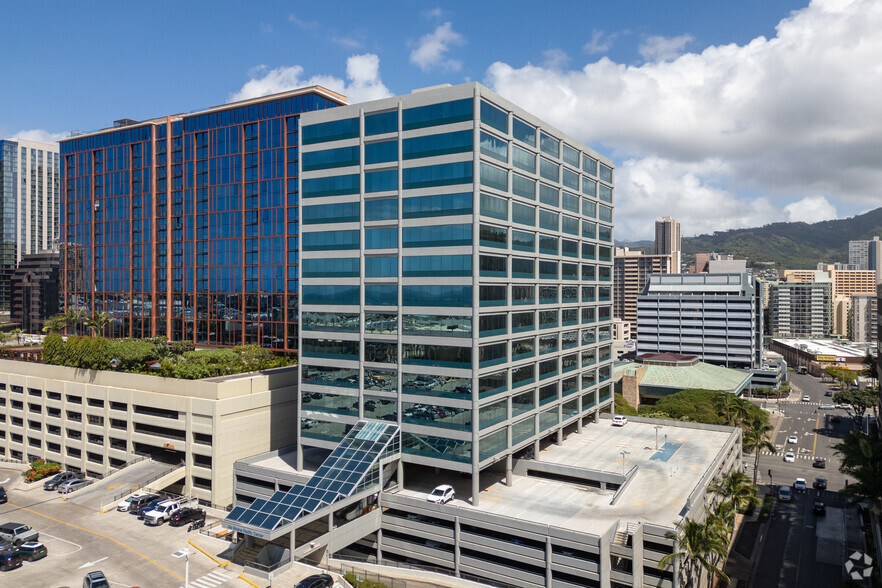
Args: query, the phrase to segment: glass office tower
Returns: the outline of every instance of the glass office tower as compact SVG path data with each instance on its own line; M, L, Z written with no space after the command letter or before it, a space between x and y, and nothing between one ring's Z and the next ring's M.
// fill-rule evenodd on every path
M301 294L300 319L301 396L299 446L333 448L360 418L401 422L403 461L472 473L505 459L510 470L511 455L578 428L611 400L611 299L613 224L613 171L612 162L476 83L423 90L404 96L306 114L301 117Z
M65 306L84 310L89 315L105 312L114 319L104 335L115 337L146 337L161 335L202 345L225 346L255 344L278 350L295 350L297 341L298 189L298 119L302 112L326 109L345 103L344 97L317 86L226 105L191 114L169 116L141 122L122 119L111 128L61 141L62 172L63 244L62 278Z

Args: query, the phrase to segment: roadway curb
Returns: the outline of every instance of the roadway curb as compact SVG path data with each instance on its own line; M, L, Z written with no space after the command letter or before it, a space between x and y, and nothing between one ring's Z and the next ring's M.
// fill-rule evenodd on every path
M208 557L214 561L217 565L222 566L226 566L232 562L229 561L223 562L212 555L202 548L197 545L193 542L193 538L188 540L189 544Z

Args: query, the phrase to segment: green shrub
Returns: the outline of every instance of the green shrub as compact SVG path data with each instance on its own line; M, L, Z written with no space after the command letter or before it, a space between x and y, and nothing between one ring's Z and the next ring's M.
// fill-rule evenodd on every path
M31 463L31 468L23 473L26 482L33 482L55 474L61 471L61 467L60 464L39 459Z
M617 392L614 396L615 414L630 416L637 416L639 411L629 404L622 394Z
M702 423L713 424L726 424L726 418L721 412L717 402L721 395L730 393L712 390L697 389L693 390L685 390L662 398L652 407L646 407L657 412L665 413L675 420L685 420ZM757 417L767 422L768 414L758 407L749 402L742 400L739 402L747 414L743 420L749 421Z
M344 577L354 588L390 588L382 582L371 580L357 580L356 575L352 572L347 572Z

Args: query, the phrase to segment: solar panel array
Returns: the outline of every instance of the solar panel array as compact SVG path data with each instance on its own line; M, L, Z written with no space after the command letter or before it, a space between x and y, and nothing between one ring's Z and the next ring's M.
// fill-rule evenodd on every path
M398 424L370 421L359 421L349 432L306 484L297 484L287 492L277 491L268 499L257 499L247 507L235 507L226 518L225 522L247 525L267 531L271 531L294 521L342 498L349 497L390 445L397 447Z

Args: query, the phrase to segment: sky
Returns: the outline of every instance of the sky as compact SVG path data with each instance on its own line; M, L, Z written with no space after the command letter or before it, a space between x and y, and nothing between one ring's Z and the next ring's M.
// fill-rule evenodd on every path
M643 0L548 2L401 1L349 2L232 1L70 2L33 0L5 4L0 26L0 137L55 141L74 131L97 130L121 118L143 119L195 110L317 83L347 95L351 103L408 93L414 88L477 81L613 160L616 166L616 239L651 239L657 217L679 218L684 236L785 221L813 222L859 214L882 205L882 6L879 0Z

